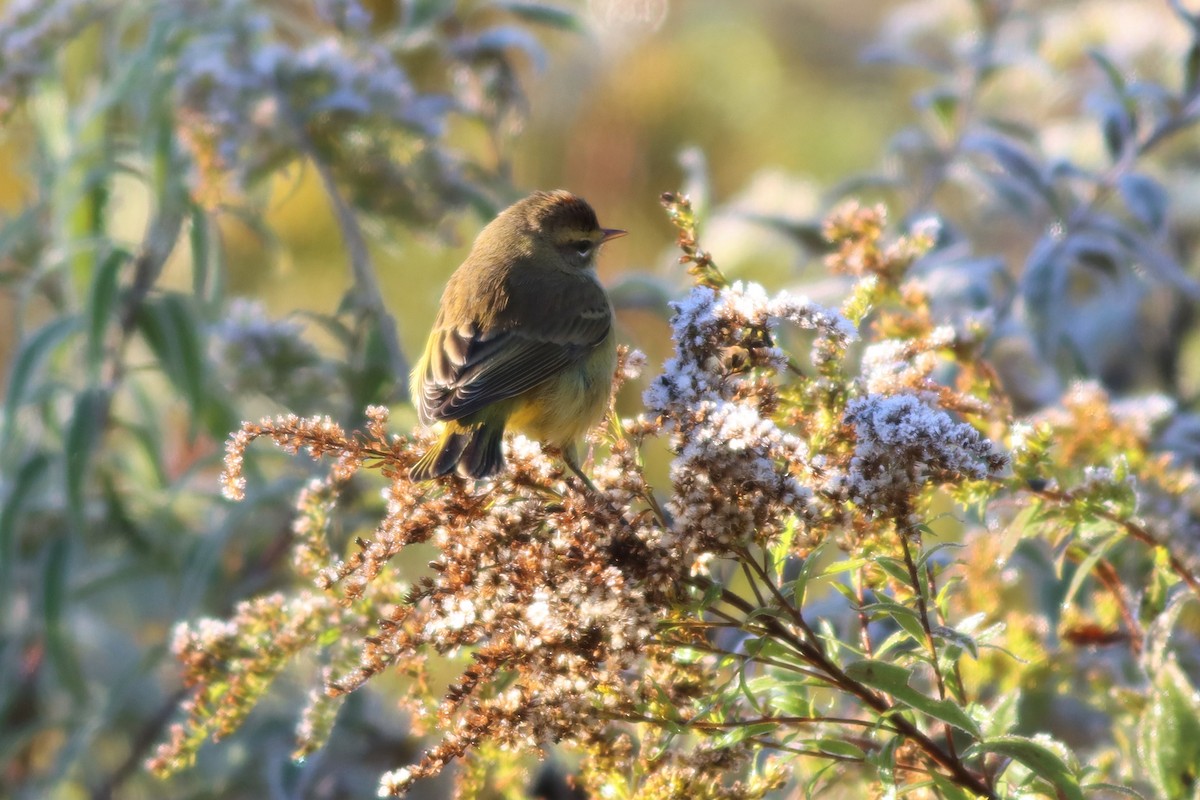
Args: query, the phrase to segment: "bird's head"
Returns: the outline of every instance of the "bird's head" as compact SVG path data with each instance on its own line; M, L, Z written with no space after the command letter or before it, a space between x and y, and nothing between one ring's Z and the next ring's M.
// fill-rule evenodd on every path
M534 250L548 256L552 254L567 266L582 270L594 267L596 255L603 243L625 235L626 231L601 227L593 208L581 198L563 189L547 192L535 192L512 206L504 214L525 236Z

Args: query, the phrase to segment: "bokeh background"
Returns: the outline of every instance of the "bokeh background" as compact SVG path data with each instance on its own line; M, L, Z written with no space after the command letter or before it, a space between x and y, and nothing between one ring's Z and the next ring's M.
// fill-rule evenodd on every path
M709 201L745 199L746 209L812 223L828 204L821 193L847 177L876 168L889 138L911 115L911 77L866 63L865 50L903 4L882 2L816 3L789 2L729 3L718 0L599 1L576 4L583 30L540 32L545 51L539 58L521 58L518 67L527 96L522 107L503 122L499 153L485 131L472 121L452 122L451 140L466 150L498 155L518 192L565 187L590 200L606 225L628 229L631 236L606 250L601 266L603 280L612 285L625 273L649 274L681 286L682 276L672 265L674 233L657 198L663 191L701 188ZM278 237L279 259L263 251L261 239L231 223L231 281L235 291L263 298L277 315L301 308L331 313L351 281L337 225L314 173L299 166L273 180L265 218ZM393 225L375 228L380 281L410 354L423 346L444 281L465 256L486 215L466 213L444 220L436 232ZM747 255L746 275L790 279L802 270L804 253L782 233L760 225L754 245L743 244L740 230L729 238L756 251ZM665 343L662 307L646 312L636 291L623 316L629 344L660 349ZM703 174L700 187L688 171Z
M168 642L177 621L228 613L238 600L291 584L286 557L291 501L309 466L269 452L252 466L250 501L233 507L218 497L222 437L243 419L291 411L331 414L351 425L366 401L391 403L398 431L415 419L378 349L377 309L345 301L355 282L344 229L312 155L351 167L334 175L354 213L403 353L411 360L424 342L442 286L493 212L532 189L566 187L592 201L604 224L631 232L605 250L600 270L618 305L621 340L650 354L651 371L669 349L666 302L686 289L659 193L686 190L701 213L702 242L728 274L836 302L843 284L824 273L820 218L846 196L887 203L897 229L936 217L943 233L920 273L947 319L975 315L991 330L990 352L1019 411L1053 403L1074 379L1096 379L1119 397L1158 393L1180 411L1160 434L1162 447L1185 459L1200 458L1200 341L1195 330L1195 242L1200 240L1200 151L1196 131L1194 33L1166 1L990 2L983 0L590 0L556 5L573 13L539 18L534 3L410 0L253 4L230 0L180 3L12 0L0 6L0 270L0 354L6 373L0 521L0 796L26 798L370 797L379 772L412 760L419 746L385 699L399 681L351 699L329 749L299 765L290 756L302 681L283 680L239 733L202 751L199 765L164 784L142 769L182 696ZM373 179L366 140L399 122L346 105L331 121L314 110L310 142L287 138L288 117L261 103L242 121L237 98L214 99L212 86L232 70L244 19L257 15L248 40L298 49L324 38L382 37L403 29L445 46L407 42L405 68L416 90L451 96L464 107L424 140L470 164L464 190L415 211L387 206L388 175ZM136 259L173 202L186 205L152 285L140 285ZM256 135L251 169L219 161L221 136ZM343 535L369 524L375 487L366 486L363 510L346 518ZM496 780L517 797L529 776L516 773ZM621 397L622 410L637 412L636 385ZM421 788L430 798L444 795L445 783ZM122 301L145 301L125 320ZM500 29L486 46L473 34Z

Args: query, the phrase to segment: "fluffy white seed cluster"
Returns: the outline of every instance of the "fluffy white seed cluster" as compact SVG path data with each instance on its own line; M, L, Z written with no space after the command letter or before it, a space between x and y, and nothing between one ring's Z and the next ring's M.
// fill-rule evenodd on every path
M686 298L673 304L672 337L677 351L643 395L648 413L661 415L669 421L691 406L707 399L730 399L739 387L738 382L725 380L718 355L729 346L755 347L764 365L779 369L787 363L787 355L774 344L763 345L755 335L776 330L780 320L787 320L802 328L816 330L818 335L814 348L814 359L826 351L825 344L830 341L843 348L858 337L855 328L845 317L808 299L782 292L770 297L760 284L737 282L719 292L705 286L694 287Z
M909 499L929 480L981 479L999 475L1008 464L1008 456L969 424L955 420L944 410L930 406L913 394L886 395L872 394L853 400L847 408L846 421L855 428L856 444L849 471L838 479L846 497L869 513L893 513L906 507Z
M724 551L753 535L770 516L770 506L779 504L789 508L792 513L807 516L812 492L788 472L788 465L799 463L805 455L804 443L761 415L752 405L727 401L701 401L694 409L700 422L692 427L671 466L671 480L677 491L669 506L675 517L675 528L681 535Z
M919 340L903 339L888 339L869 345L863 352L861 369L867 392L873 394L892 394L908 390L925 382L938 364L938 350L953 346L958 336L953 326L944 325L936 328L927 336Z
M785 369L788 355L772 341L781 319L818 332L813 358L844 348L857 334L846 318L811 301L783 292L770 297L760 285L739 282L718 292L699 286L676 305L672 325L676 351L643 396L649 414L662 420L665 428L673 432L674 460L670 470L675 493L668 507L675 518L673 533L697 551L725 551L752 536L770 537L775 525L793 515L809 516L812 492L796 478L807 454L804 442L771 419L767 406L773 401L774 388L762 374ZM732 351L763 371L758 375L731 365L724 355Z

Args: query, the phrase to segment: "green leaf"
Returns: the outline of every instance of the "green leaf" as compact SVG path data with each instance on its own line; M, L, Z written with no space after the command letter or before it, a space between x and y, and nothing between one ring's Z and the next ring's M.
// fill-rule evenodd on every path
M92 381L97 382L100 378L100 371L105 355L105 336L109 326L115 317L114 310L118 294L118 280L121 269L129 257L128 253L121 249L114 249L100 264L93 273L88 302L88 364Z
M188 232L192 271L192 287L194 296L205 298L209 290L212 247L210 247L208 218L200 207L192 207L190 217L190 224Z
M952 130L955 120L955 116L961 105L961 97L959 92L945 87L938 87L922 95L923 104L931 110L938 121L948 130Z
M1058 797L1064 800L1084 800L1084 795L1074 772L1062 758L1044 743L1024 737L1009 735L977 743L968 749L964 755L969 758L985 753L992 753L1010 758L1024 765L1034 774L1052 785Z
M911 582L910 574L906 563L899 559L891 557L880 557L875 560L876 564L901 585L910 586Z
M398 381L391 364L388 349L380 327L384 322L373 316L367 321L365 335L356 344L356 351L351 354L354 370L348 382L352 402L359 407L386 402L390 394L395 391Z
M1138 726L1137 748L1140 761L1158 795L1162 797L1190 797L1200 775L1200 694L1173 658L1169 657L1153 679L1154 684L1148 704Z
M5 398L3 444L6 450L12 440L17 412L30 392L33 376L50 354L72 334L79 330L80 320L75 316L61 316L48 323L31 335L23 339L8 376L8 384Z
M26 457L11 479L3 505L0 509L0 610L6 605L8 591L15 587L12 581L12 568L15 562L17 526L25 507L46 485L46 474L53 460L47 453L39 451ZM0 619L7 618L0 612Z
M200 322L192 307L189 299L177 293L169 293L141 306L137 320L139 330L158 360L164 372L179 391L198 417L203 412L207 401L207 367L200 330Z
M874 615L881 613L895 621L915 642L925 642L925 631L918 612L913 609L890 600L882 600L877 602L866 605L863 610Z
M1100 559L1102 559L1112 544L1123 537L1119 534L1114 534L1104 541L1096 544L1078 565L1064 595L1059 605L1064 609L1070 606L1075 596Z
M1200 87L1200 39L1194 39L1188 49L1184 71L1184 97L1189 98L1194 97Z
M795 608L803 608L808 583L816 576L816 570L830 541L825 539L804 558L796 578L789 582L785 588L785 596L791 597Z
M778 579L782 578L794 539L797 528L797 518L793 516L789 518L782 534L770 549L773 570ZM790 596L789 591L794 591L795 587L790 583L784 586L782 590L785 596Z
M1127 92L1126 80L1120 71L1107 55L1097 49L1090 49L1087 54L1103 71L1113 91L1123 97Z
M930 776L931 780L938 790L938 796L950 800L972 800L976 796L969 793L961 787L950 778L934 771L930 771Z
M803 743L820 751L840 756L865 760L866 756L865 752L855 744L845 740L827 737L812 741L807 741Z
M1196 599L1195 595L1189 591L1178 591L1147 628L1146 633L1144 654L1142 658L1142 666L1147 675L1157 675L1165 666L1169 658L1168 646L1175 626L1182 611Z
M68 689L76 703L82 706L87 702L88 694L85 675L73 646L74 638L64 621L64 608L68 603L70 590L68 576L72 536L59 535L50 542L42 576L42 608L45 630L47 655L63 685Z
M454 14L455 0L411 0L403 5L404 13L403 28L410 30L416 30L432 27Z
M1082 789L1086 791L1090 797L1093 793L1112 793L1123 794L1138 800L1146 800L1145 796L1129 787L1120 785L1102 782L1083 784Z
M750 689L747 683L746 672L747 666L752 662L748 661L743 661L739 666L737 673L739 690L753 709L760 714L765 715L767 712L760 701Z
M1035 155L1031 153L1025 145L1002 133L980 130L969 133L962 139L961 146L964 151L985 155L994 161L1003 171L1003 175L1009 177L1023 190L1039 196L1053 209L1056 199L1053 195L1053 189L1046 178L1044 172ZM992 188L998 188L1000 184L994 183Z
M77 395L73 413L64 440L64 462L67 509L74 531L81 536L86 530L86 484L93 453L103 434L107 420L109 397L107 391L99 388L89 388Z
M951 701L932 698L908 685L913 671L897 665L875 660L861 660L848 664L844 670L849 677L871 688L887 693L899 703L957 728L978 739L982 736L978 726L963 709Z
M778 723L770 722L762 722L740 726L722 734L714 740L714 746L719 749L729 748L747 739L772 733L779 728Z
M783 716L806 717L813 715L813 703L809 691L811 684L803 681L813 681L809 678L800 676L780 670L774 670L768 675L775 684L772 688L771 705L775 712Z
M1117 187L1130 213L1152 233L1157 233L1162 230L1166 222L1169 199L1166 191L1161 184L1146 175L1128 172L1117 179Z
M931 547L923 550L916 561L916 565L918 572L922 571L929 560L937 553L945 549L961 549L966 546L959 542L941 542Z
M952 647L969 653L973 658L978 659L978 645L973 636L949 626L934 626L931 632L935 638L940 639L948 647Z
M1020 706L1023 695L1019 689L1014 689L1002 694L993 701L990 706L981 710L982 721L980 725L988 739L1000 738L1005 735L1015 727L1018 721Z
M541 3L516 0L510 0L497 5L527 22L549 26L557 29L578 32L582 30L579 17L569 9Z

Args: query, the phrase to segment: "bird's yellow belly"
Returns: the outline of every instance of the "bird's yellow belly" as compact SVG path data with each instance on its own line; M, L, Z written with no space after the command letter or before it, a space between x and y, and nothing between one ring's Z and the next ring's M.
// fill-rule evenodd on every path
M606 410L616 364L615 340L611 334L584 360L536 386L517 398L508 424L511 428L541 442L564 448L579 438L600 420Z

